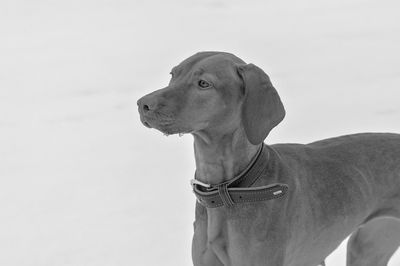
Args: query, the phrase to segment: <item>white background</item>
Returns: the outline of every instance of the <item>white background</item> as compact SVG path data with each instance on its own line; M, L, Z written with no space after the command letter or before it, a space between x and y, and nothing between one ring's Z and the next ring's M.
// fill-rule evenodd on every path
M140 124L135 102L142 95L167 85L170 68L195 52L207 50L228 51L263 68L270 76L286 107L287 115L283 123L272 132L266 143L291 142L305 143L328 137L358 132L400 132L400 21L398 1L359 0L265 1L213 0L133 1L112 0L32 1L0 0L0 265L16 266L35 265L191 265L190 250L195 201L188 183L195 170L191 136L165 136ZM343 245L327 259L327 265L345 265L345 250ZM400 265L400 256L397 252L390 266Z

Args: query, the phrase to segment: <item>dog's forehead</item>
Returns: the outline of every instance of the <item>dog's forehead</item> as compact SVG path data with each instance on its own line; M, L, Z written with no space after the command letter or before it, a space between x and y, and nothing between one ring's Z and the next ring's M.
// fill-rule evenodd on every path
M196 67L204 69L206 71L216 72L217 71L221 71L235 65L235 63L232 59L232 57L224 55L225 54L221 54L209 57L208 57L200 61L195 65Z
M232 54L223 52L200 52L186 59L177 66L173 68L173 72L181 72L184 70L188 71L195 70L200 68L206 71L212 71L221 70L228 67L232 66L235 64L244 64L245 62L239 58Z

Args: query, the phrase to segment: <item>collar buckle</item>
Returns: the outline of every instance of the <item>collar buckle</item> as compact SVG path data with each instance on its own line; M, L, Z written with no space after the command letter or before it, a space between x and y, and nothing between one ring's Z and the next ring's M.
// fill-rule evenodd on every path
M196 186L194 185L199 185L203 187L208 189L212 187L210 186L212 185L204 183L196 179L192 179L191 178L190 183L193 189Z

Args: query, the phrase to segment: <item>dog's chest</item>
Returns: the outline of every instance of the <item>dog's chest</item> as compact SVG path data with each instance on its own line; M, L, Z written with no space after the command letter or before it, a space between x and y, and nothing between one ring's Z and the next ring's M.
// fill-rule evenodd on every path
M196 212L195 231L193 245L194 257L198 256L204 259L213 257L224 265L244 265L254 258L258 260L268 258L270 260L277 255L277 242L279 238L279 224L273 216L269 217L265 214L272 213L268 204L256 204L248 205L247 209L242 206L235 208L224 208L206 209L199 205ZM204 261L202 265L221 265L219 264L208 264Z

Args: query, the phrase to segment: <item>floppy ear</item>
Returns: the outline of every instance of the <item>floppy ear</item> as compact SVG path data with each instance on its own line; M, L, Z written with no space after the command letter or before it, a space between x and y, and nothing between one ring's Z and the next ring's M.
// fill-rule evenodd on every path
M282 121L285 115L285 110L277 92L271 83L269 78L263 70L253 64L247 64L238 66L238 72L243 81L244 87L244 100L242 108L242 121L248 140L255 145L262 143L272 129Z

